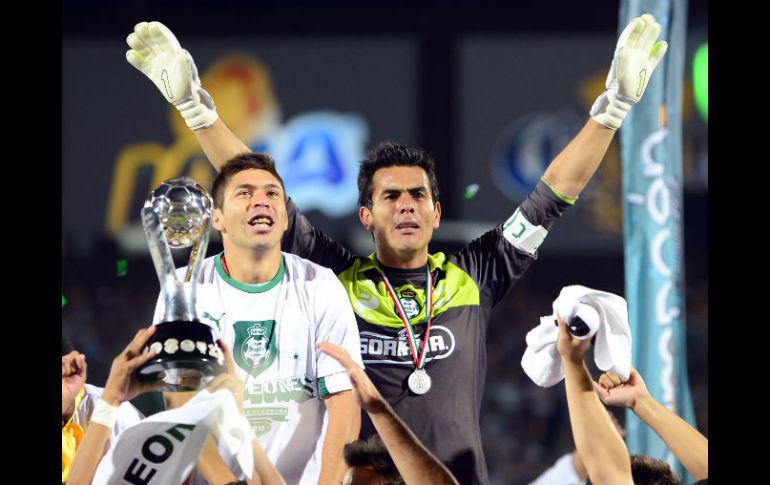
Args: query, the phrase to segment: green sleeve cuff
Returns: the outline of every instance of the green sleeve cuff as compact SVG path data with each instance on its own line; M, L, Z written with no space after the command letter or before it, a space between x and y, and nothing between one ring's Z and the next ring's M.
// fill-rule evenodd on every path
M572 205L577 201L577 197L573 197L567 196L558 191L557 189L542 177L541 176L541 181L550 189L552 193L562 200Z

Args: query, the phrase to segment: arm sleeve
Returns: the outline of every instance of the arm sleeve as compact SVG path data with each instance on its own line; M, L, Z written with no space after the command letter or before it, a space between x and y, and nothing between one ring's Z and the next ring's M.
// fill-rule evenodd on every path
M316 341L327 341L335 344L346 350L354 361L362 368L364 367L361 356L359 332L353 311L342 284L329 271L329 277L321 280L315 292L316 296L315 301L316 331L315 335ZM346 390L352 389L348 376L342 367L336 360L322 352L316 351L316 364L319 392L320 397Z
M541 181L507 221L499 225L472 242L453 256L454 262L474 279L482 293L491 304L495 304L506 295L513 285L524 273L532 261L537 258L537 250L553 224L571 204L560 198Z
M282 239L282 250L299 256L331 269L336 275L345 270L352 262L353 256L350 251L332 239L328 235L312 226L308 219L302 214L290 197L287 202L288 228Z

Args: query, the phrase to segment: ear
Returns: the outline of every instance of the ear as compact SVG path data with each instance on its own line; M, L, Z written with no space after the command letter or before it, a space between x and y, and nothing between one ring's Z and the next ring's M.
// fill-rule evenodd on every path
M220 232L224 232L225 229L223 221L223 216L222 212L219 208L215 208L212 215L212 227Z
M439 228L441 216L441 207L440 202L436 202L435 206L434 207L434 217L433 228L434 230Z
M373 232L373 217L370 210L366 207L362 206L359 209L359 218L362 224L368 232Z

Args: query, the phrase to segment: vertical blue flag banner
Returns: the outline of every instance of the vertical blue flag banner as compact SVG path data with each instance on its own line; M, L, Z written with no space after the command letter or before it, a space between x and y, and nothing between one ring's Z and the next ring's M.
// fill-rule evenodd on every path
M687 0L622 0L619 32L634 18L650 12L662 26L660 39L669 42L668 52L652 76L642 99L630 112L620 131L623 181L625 288L632 334L632 363L645 380L648 390L655 399L695 426L694 412L688 384L685 335L682 180L682 108ZM676 473L688 484L693 481L656 433L628 410L626 422L626 442L630 453L646 455L669 462Z

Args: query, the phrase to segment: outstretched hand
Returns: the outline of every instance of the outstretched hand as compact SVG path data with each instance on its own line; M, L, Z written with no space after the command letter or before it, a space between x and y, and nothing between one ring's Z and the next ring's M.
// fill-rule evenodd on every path
M137 380L134 375L134 371L151 359L156 356L155 352L150 350L142 355L142 350L147 342L157 329L152 325L139 331L124 350L114 359L109 376L101 399L112 405L116 406L143 393L163 388L165 384L163 380L142 382Z
M359 406L367 412L378 412L386 405L383 397L361 367L353 361L347 351L337 345L327 342L317 342L316 347L320 350L336 360L344 368L348 375L352 385L353 394Z

